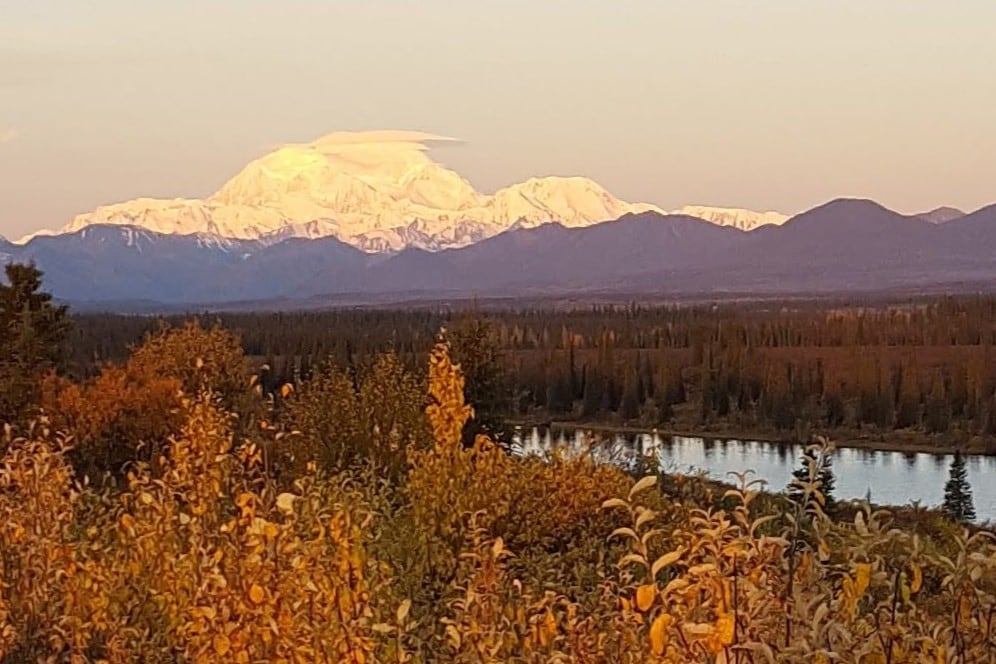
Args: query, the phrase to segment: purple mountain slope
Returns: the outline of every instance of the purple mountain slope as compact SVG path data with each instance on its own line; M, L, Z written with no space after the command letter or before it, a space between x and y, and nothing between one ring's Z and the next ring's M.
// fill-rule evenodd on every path
M565 289L611 285L624 287L627 277L661 266L673 267L694 266L716 251L731 246L745 234L735 229L720 227L689 217L643 213L584 228L568 229L554 223L533 229L509 231L469 247L432 254L418 251L403 252L373 271L368 288L375 290L467 290L486 290L549 286Z
M22 246L0 241L0 262L34 260L45 271L46 286L65 301L88 302L139 300L192 305L238 301L293 300L348 294L355 298L398 293L411 296L563 293L591 291L704 294L716 293L845 292L892 289L961 288L996 290L996 204L942 224L899 214L869 200L837 199L791 218L780 226L767 226L746 232L685 216L642 213L577 229L555 224L511 230L466 247L435 252L411 249L395 254L368 254L331 237L316 239L293 238L272 244L249 240L225 240L206 235L164 235L125 226L92 226L80 232L52 237L39 236Z

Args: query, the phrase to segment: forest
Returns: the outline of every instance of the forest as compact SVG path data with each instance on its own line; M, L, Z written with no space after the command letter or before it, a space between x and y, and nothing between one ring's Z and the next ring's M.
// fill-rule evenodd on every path
M706 306L606 306L568 309L437 309L395 310L357 309L304 313L206 314L199 317L203 325L219 325L237 335L253 365L269 367L264 378L267 388L308 378L329 357L343 367L357 367L385 350L392 350L410 368L419 364L442 326L478 327L476 334L491 347L492 370L498 369L487 411L507 422L531 424L551 422L651 428L690 433L804 441L818 431L844 443L904 450L996 452L996 365L992 362L996 334L996 297L919 298L904 302L759 303ZM186 319L87 315L73 318L72 365L79 375L91 374L103 361L120 361L143 336L164 324L178 326Z
M777 394L798 420L812 406L814 428L829 420L834 397L847 426L896 427L904 398L917 403L910 428L984 436L992 393L984 360L993 339L994 301L944 301L897 310L646 309L477 313L370 311L206 317L188 320L72 316L45 293L41 274L31 266L9 266L0 293L0 612L0 662L578 662L834 663L985 662L996 656L996 542L989 531L965 524L972 518L954 481L947 513L832 500L831 441L816 436L788 490L764 490L746 473L722 485L698 475L662 474L652 463L623 469L582 454L520 457L507 452L507 413L670 421L691 405L703 422L741 416L766 421ZM893 404L891 417L873 421L861 406L874 395ZM946 428L931 425L932 407L944 408Z

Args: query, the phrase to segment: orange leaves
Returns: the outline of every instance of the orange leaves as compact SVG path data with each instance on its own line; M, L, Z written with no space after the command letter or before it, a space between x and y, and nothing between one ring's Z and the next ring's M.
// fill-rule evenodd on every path
M674 621L673 617L665 613L661 613L652 621L649 633L649 639L651 650L655 655L659 656L663 655L667 646L668 630Z
M117 473L123 464L134 459L141 446L161 443L181 426L184 417L180 412L179 383L177 379L155 373L130 361L122 367L106 365L95 378L80 384L54 377L46 380L42 390L42 404L57 426L72 432L90 463L99 465L101 469Z
M862 656L859 661L859 664L887 664L888 661L884 653L878 652L873 652Z
M46 468L45 480L24 485L45 489L52 497L25 495L13 504L11 486L23 473L0 470L0 514L37 515L36 523L0 522L0 548L7 552L16 528L32 541L15 543L25 554L62 572L43 575L57 586L35 585L51 615L34 615L25 602L16 602L17 615L38 625L36 635L71 634L74 644L51 643L74 654L91 644L113 643L121 654L110 661L163 661L180 656L186 661L280 661L290 653L305 662L374 661L374 603L388 597L382 585L386 566L369 560L365 548L369 523L363 495L342 480L298 481L295 494L280 494L258 466L244 465L225 451L231 444L227 421L206 400L188 405L189 420L162 460L161 474L155 478L140 465L128 477L128 486L99 496L88 493L85 510L75 513L69 473L64 459L47 456L41 447L32 446L24 464L8 456L6 463L35 472ZM43 523L51 533L52 546L41 546L34 534ZM4 607L12 586L0 582L0 614ZM86 537L68 542L60 538L79 530ZM83 528L66 528L77 520Z
M119 520L119 524L122 530L130 537L135 537L136 533L135 526L135 520L129 513L124 513Z
M244 492L239 494L235 501L236 506L240 508L240 514L241 518L250 520L255 516L256 510L255 502L256 498L254 494L248 492Z
M236 443L229 420L209 398L182 403L180 431L158 461L155 475L140 463L133 466L126 485L101 494L76 484L58 442L12 443L0 469L0 660L28 642L41 644L29 661L54 661L48 648L71 657L98 652L109 661L358 662L516 661L709 662L757 661L878 662L886 651L897 661L946 661L941 644L958 644L968 662L989 646L983 626L994 600L995 548L982 537L945 543L959 555L940 557L935 540L922 547L870 513L845 526L813 522L801 537L750 511L777 499L736 489L696 510L693 495L682 508L654 488L654 476L635 482L617 469L585 458L517 459L482 437L468 450L456 441L470 411L458 393L459 369L438 353L434 359L433 411L437 444L416 446L405 488L383 491L371 472L286 474L279 483L266 475L268 446ZM389 361L353 401L348 428L316 429L316 440L351 429L349 444L363 440L365 423L374 422L384 441L401 440L389 408L366 421L361 412L403 382ZM53 384L82 413L84 388ZM336 416L331 399L311 423ZM306 387L287 398L303 408ZM418 417L425 435L424 401L418 401ZM107 386L124 375L108 373Z
M552 639L558 632L558 628L556 619L552 611L548 611L545 616L544 623L544 627L541 633L541 638L544 645L548 645Z
M910 582L910 592L915 595L921 589L923 581L923 576L921 567L915 563L911 563L910 568L911 579Z
M726 647L732 645L734 641L735 631L735 620L733 615L729 613L721 613L716 622L716 628L715 632L718 642L721 647Z
M635 602L639 611L644 612L648 611L653 604L657 596L657 587L653 584L648 584L637 587Z
M855 565L854 582L854 591L858 598L863 596L869 587L872 569L871 565L867 563L858 563Z
M213 640L213 646L214 654L219 657L225 657L229 652L231 647L231 643L228 637L223 634L217 634Z

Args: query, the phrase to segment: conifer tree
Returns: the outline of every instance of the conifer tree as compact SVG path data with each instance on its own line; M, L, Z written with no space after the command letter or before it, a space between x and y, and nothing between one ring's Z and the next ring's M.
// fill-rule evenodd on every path
M44 373L60 367L65 357L65 345L70 329L66 307L52 304L52 295L41 291L42 272L33 265L9 264L5 267L6 284L0 283L0 422L17 422L37 401L39 379Z
M582 415L586 417L593 417L600 411L604 387L601 375L595 370L586 366L584 386L582 401Z
M805 449L801 457L801 466L792 472L793 478L789 484L788 490L789 496L793 501L799 503L806 500L805 509L809 514L816 511L815 498L811 495L807 501L803 484L814 483L819 493L823 496L822 511L829 515L833 513L836 505L833 493L835 485L835 479L832 467L832 448L825 446L821 448L816 445L811 445Z
M639 415L640 403L638 384L638 379L633 373L627 376L625 387L621 396L619 408L619 416L625 421L636 419Z
M943 510L948 517L956 522L967 523L974 521L976 516L964 458L957 450L949 470L949 478L945 486Z
M474 405L475 415L464 429L464 444L470 446L478 434L485 434L500 443L511 442L512 431L506 421L513 410L512 386L504 364L503 353L497 341L494 329L490 322L474 312L469 312L447 335L454 361L459 364L466 380L465 390L468 402Z

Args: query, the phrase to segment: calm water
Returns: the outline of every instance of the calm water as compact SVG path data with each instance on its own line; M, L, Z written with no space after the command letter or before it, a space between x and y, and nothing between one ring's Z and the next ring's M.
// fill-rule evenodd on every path
M608 460L626 461L637 454L657 454L663 470L674 472L705 471L716 479L733 481L726 473L753 470L756 477L767 481L770 490L782 490L790 480L792 471L798 466L803 446L738 440L715 440L692 437L662 437L648 434L625 437L617 434L613 443L600 448L596 453ZM919 453L911 454L842 448L834 452L835 496L839 499L864 499L869 491L875 504L904 505L916 500L925 507L940 506L952 456ZM967 455L966 462L977 515L980 521L996 520L996 456ZM534 428L520 444L520 452L526 454L543 453L556 443L578 452L586 447L584 432L541 431Z

